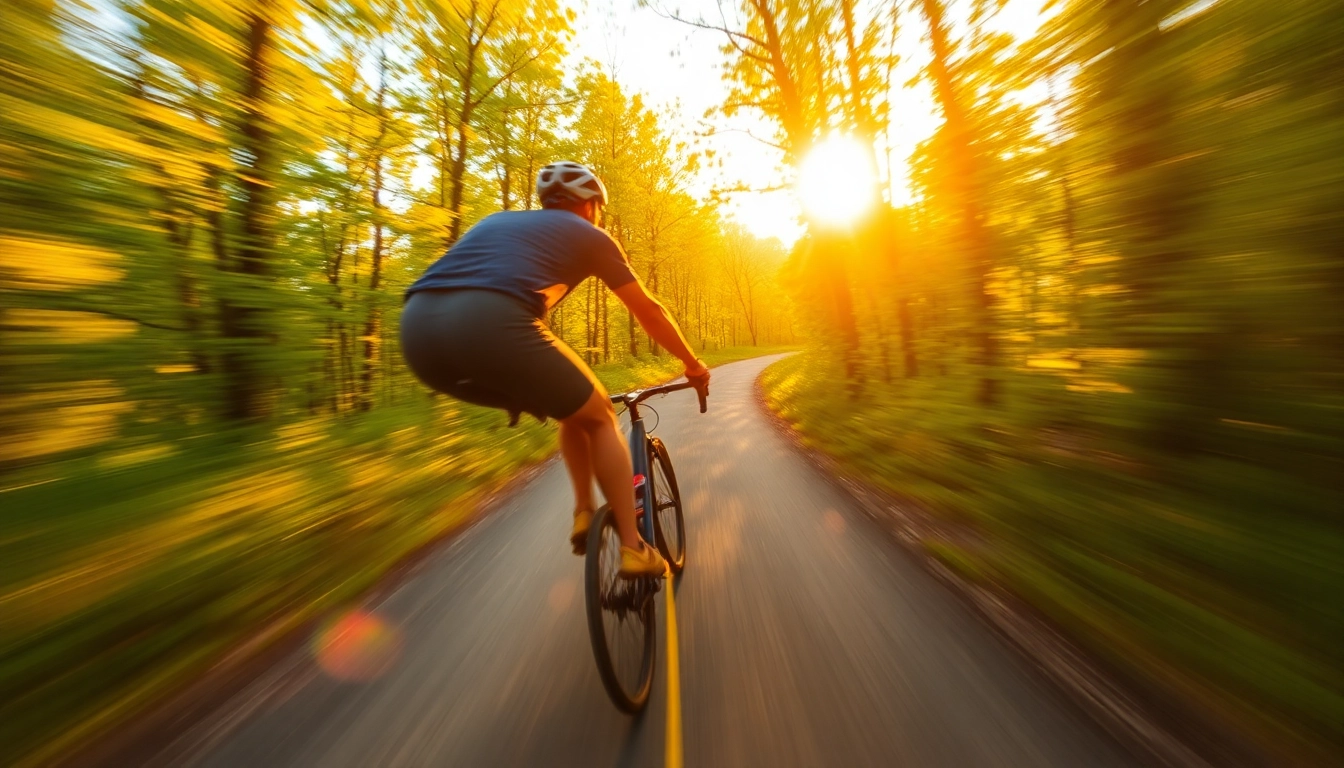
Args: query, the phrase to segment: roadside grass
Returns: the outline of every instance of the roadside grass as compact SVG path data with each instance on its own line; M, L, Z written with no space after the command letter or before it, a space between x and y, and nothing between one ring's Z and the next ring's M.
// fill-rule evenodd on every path
M44 469L45 479L0 492L5 511L0 536L0 743L18 766L42 764L97 736L196 677L246 641L263 644L358 596L407 555L462 525L486 494L525 467L549 457L556 448L555 428L526 419L510 430L503 414L441 398L417 400L346 419L323 418L292 422L271 430L205 434L189 440L121 447ZM679 361L666 357L598 367L598 376L614 391L659 383L680 373ZM711 365L779 351L750 347L719 350L704 356Z
M1278 468L1221 455L1168 466L1133 445L1061 428L1070 405L1053 394L1059 388L1027 373L1008 382L1008 402L990 412L972 405L972 395L938 377L868 385L856 401L818 354L802 354L774 363L761 378L768 405L796 428L806 443L839 459L845 471L919 504L949 525L969 529L975 547L940 541L923 542L927 551L968 578L996 583L1024 598L1087 648L1156 696L1175 699L1234 724L1256 740L1314 763L1337 759L1344 744L1344 605L1344 533L1338 525L1338 492ZM1115 397L1114 418L1121 418L1122 400Z
M644 356L637 361L627 361L595 366L594 371L611 393L619 393L670 380L681 375L683 367L680 361L668 355L657 357ZM764 356L799 349L795 346L782 345L769 347L730 347L698 353L707 366L712 367L747 358Z

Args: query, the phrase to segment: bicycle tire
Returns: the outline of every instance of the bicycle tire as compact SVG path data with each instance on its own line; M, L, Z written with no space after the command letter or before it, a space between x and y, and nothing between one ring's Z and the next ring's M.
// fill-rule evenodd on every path
M686 562L686 534L682 501L669 454L661 440L653 437L649 443L649 460L650 482L655 504L654 524L656 544L661 554L668 563L673 575L681 574Z
M655 600L658 584L653 578L623 580L617 573L620 566L619 540L614 517L605 504L595 514L590 528L585 561L585 597L590 637L600 677L609 696L619 709L632 714L640 712L646 706L654 677L657 645Z

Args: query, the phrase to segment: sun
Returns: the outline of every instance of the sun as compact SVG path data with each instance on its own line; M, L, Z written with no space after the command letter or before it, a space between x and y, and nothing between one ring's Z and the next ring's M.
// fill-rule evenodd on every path
M871 209L876 199L877 183L872 150L859 141L849 136L832 135L813 146L804 158L799 169L797 188L802 208L809 219L820 225L834 227L847 227L853 224Z

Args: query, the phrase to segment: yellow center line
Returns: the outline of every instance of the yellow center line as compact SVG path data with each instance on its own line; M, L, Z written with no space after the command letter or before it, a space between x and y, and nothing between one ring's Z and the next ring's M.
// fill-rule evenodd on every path
M673 579L670 572L667 576L666 602L667 622L667 684L668 694L665 745L665 768L683 768L680 688L679 683L678 634L676 620Z

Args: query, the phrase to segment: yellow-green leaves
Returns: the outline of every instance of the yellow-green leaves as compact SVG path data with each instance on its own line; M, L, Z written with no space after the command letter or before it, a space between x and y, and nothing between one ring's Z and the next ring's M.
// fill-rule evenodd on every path
M118 254L92 246L53 238L24 237L0 234L0 286L13 290L68 290L109 283L119 279L126 273L119 265L124 261Z

